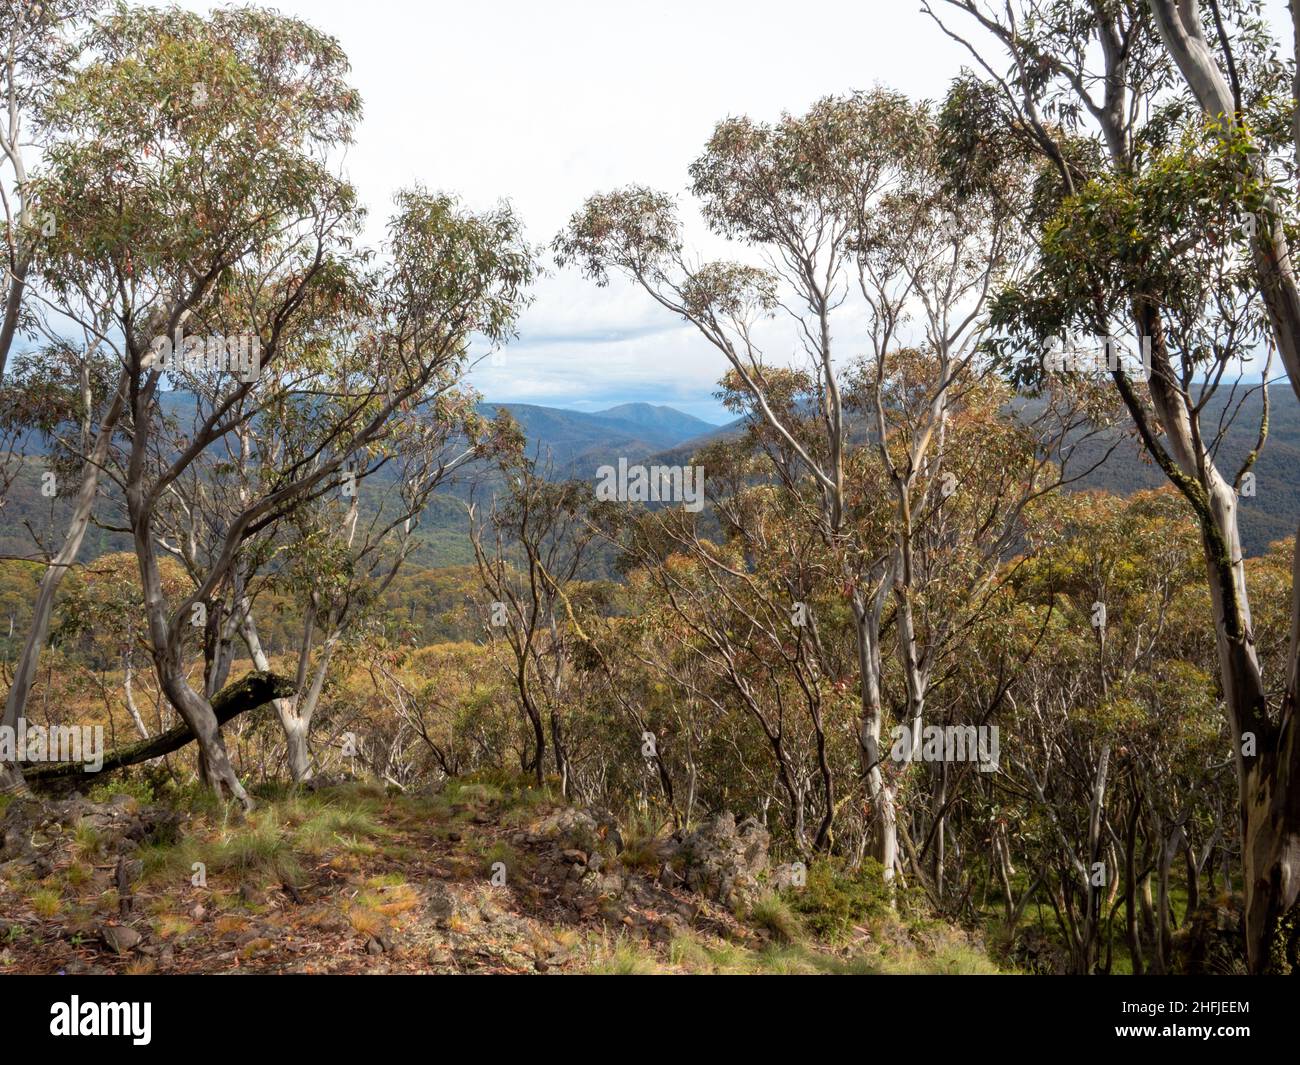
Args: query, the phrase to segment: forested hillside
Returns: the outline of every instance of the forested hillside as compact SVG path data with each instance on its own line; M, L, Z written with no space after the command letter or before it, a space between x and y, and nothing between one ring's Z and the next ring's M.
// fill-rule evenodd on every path
M634 404L591 413L528 405L483 403L479 410L487 417L505 410L524 432L524 451L538 461L540 473L553 480L594 478L596 470L621 458L633 463L686 465L698 451L720 440L738 439L743 433L743 418L718 428L668 407ZM1300 517L1300 499L1288 474L1300 460L1300 414L1285 400L1287 386L1273 385L1268 440L1255 465L1256 483L1241 513L1242 546L1249 555L1263 554L1274 541L1290 538ZM499 487L499 479L488 464L471 465L431 497L421 515L410 565L423 568L465 565L473 559L465 502L475 496L490 497ZM40 479L49 445L33 437L24 447L28 460L11 480L0 552L9 557L36 558L67 519L68 501L41 497ZM1090 471L1065 488L1070 491L1105 491L1123 495L1160 486L1163 476L1128 430L1117 428L1084 442L1078 462ZM1206 419L1224 427L1220 449L1225 465L1239 464L1256 445L1264 400L1260 386L1241 385L1236 399L1216 392L1206 405ZM92 526L87 533L79 560L84 563L129 546L126 534ZM379 485L388 480L382 470L374 476Z

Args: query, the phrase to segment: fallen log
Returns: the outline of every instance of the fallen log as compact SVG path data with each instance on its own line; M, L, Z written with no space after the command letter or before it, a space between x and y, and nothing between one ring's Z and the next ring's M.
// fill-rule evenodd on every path
M187 724L182 724L150 738L107 752L99 773L86 774L84 764L77 762L23 765L23 778L30 784L42 784L57 780L90 777L159 757L177 750L196 739ZM291 680L268 671L254 671L227 685L212 698L211 705L219 723L224 724L240 714L294 693L297 687Z

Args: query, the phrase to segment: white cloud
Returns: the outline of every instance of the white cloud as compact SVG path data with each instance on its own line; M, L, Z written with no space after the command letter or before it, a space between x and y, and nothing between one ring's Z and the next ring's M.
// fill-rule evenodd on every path
M378 240L395 190L415 182L458 194L476 209L509 198L522 215L533 243L547 243L589 194L634 182L681 193L689 167L718 119L741 112L766 120L804 108L819 96L883 84L920 96L940 94L965 60L963 52L912 4L892 0L828 0L801 8L768 0L666 0L649 7L596 0L495 0L474 4L429 3L425 0L275 0L277 10L304 18L339 39L353 63L353 80L365 102L365 117L345 165L371 211L371 239ZM709 398L721 370L721 357L673 323L666 312L626 285L600 289L571 271L552 272L521 322L521 344L507 355L508 375L479 370L473 381L489 398L585 405L603 397L674 402L719 421L727 416ZM212 4L187 0L181 5L202 12ZM697 227L691 239L708 248Z

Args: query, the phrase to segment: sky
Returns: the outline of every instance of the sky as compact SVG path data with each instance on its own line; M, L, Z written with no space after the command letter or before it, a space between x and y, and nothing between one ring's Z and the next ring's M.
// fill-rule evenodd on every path
M798 112L822 96L885 85L917 97L940 95L965 56L920 10L919 0L820 0L803 6L765 0L662 0L652 5L613 0L482 0L478 3L402 0L275 0L277 10L307 19L342 42L365 106L363 123L343 165L370 211L371 239L378 242L396 190L415 183L458 195L470 208L485 209L506 198L514 205L533 244L547 244L589 195L637 182L677 194L686 207L687 170L718 121L732 114L773 121L784 111ZM667 404L715 423L730 419L712 396L725 365L721 354L638 290L617 282L601 289L572 271L559 270L546 254L547 275L534 289L534 302L519 323L519 336L500 356L479 362L470 379L488 400L594 410L633 401ZM698 225L687 232L688 244L708 245ZM180 6L207 12L214 4L186 0Z

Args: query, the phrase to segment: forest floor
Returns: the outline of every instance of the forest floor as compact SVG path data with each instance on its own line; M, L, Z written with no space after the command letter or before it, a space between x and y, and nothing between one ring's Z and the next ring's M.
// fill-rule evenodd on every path
M716 901L715 882L687 884L664 858L666 830L632 831L557 802L545 790L498 782L451 782L438 794L404 795L353 782L309 791L266 791L253 814L244 817L193 792L156 802L148 786L126 784L71 798L33 802L0 798L0 973L688 973L983 973L999 971L974 936L939 922L902 918L853 894L854 884L809 871L808 886L777 892L764 884L744 896L723 884L730 906Z

